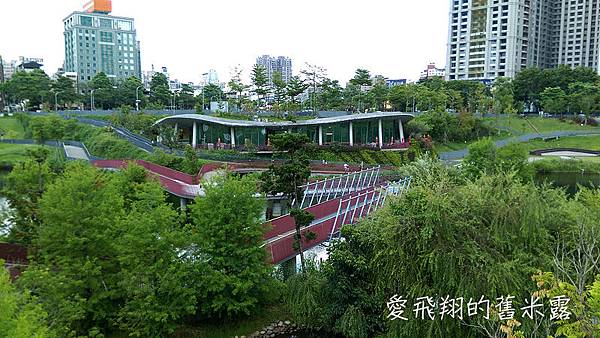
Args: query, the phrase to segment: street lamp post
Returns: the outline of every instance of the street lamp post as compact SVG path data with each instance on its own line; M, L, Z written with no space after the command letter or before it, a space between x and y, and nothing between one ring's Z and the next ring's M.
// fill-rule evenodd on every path
M90 102L90 111L93 111L94 109L94 93L96 89L93 89L89 92L91 93Z
M173 111L176 110L176 94L178 93L174 92L173 95L173 106L172 104Z
M57 110L58 106L57 99L59 94L63 92L56 92L55 95L55 111L58 112L58 108Z
M136 89L136 111L139 111L139 104L140 100L139 99L139 95L138 90L144 86L138 86Z

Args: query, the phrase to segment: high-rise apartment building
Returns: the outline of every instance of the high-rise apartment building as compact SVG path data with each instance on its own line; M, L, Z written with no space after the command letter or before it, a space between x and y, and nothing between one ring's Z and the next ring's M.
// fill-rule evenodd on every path
M514 77L520 70L529 67L551 68L559 65L584 66L599 70L599 47L600 27L598 23L600 16L600 6L597 0L451 0L447 56L446 78L451 80L472 79L478 80L493 79L500 76Z
M274 72L280 72L282 76L283 81L287 83L291 79L292 75L292 61L290 58L282 56L276 57L272 57L268 55L264 55L257 58L256 64L261 66L266 69L267 76L269 80L268 82L269 86L273 86L273 76Z
M140 46L137 40L134 19L109 15L111 8L111 0L91 0L86 6L84 12L74 12L63 20L64 26L65 50L65 72L77 72L79 84L89 82L98 72L104 72L110 79L123 79L131 76L135 76L141 79L141 67Z
M4 73L4 69L3 64L4 66L3 60L1 54L0 56L0 85L4 83L5 82ZM4 110L5 104L4 91L0 92L0 112L3 112Z

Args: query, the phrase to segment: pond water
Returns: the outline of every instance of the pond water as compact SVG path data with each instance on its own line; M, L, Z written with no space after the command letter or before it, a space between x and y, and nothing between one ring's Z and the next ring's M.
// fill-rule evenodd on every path
M8 218L9 211L9 207L8 202L2 195L2 190L4 177L8 174L9 171L5 169L0 169L0 236L6 234L2 231L10 226L10 222Z
M556 187L564 187L569 195L573 195L577 193L579 189L578 186L589 187L600 187L600 174L572 173L560 173L557 172L553 173L540 173L536 175L535 182L540 183L547 182Z

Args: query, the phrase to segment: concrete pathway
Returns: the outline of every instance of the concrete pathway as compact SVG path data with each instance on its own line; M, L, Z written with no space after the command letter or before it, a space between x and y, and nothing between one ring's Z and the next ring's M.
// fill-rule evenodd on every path
M69 145L66 145L65 143L64 147L65 153L67 157L67 158L74 159L89 161L89 158L86 152L83 148Z
M526 142L533 139L540 138L566 137L573 136L600 135L600 128L597 130L575 131L559 131L537 134L539 133L532 133L519 136L512 137L507 139L496 141L495 144L498 147L502 147L507 145L511 143L519 143ZM468 153L468 149L465 148L460 150L446 152L439 154L440 159L447 161L454 161L463 159Z

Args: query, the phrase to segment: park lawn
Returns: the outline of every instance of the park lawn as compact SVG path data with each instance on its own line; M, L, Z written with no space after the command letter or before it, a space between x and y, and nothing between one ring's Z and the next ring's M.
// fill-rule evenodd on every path
M0 129L6 133L2 137L6 139L23 139L25 131L19 122L15 117L0 117Z
M576 148L586 150L600 150L600 135L588 135L586 136L577 136L563 137L558 139L554 139L546 141L539 139L532 140L528 142L523 143L523 146L529 151L557 148Z
M190 338L194 337L201 338L229 338L239 336L248 336L253 333L262 329L275 322L289 320L289 315L282 304L278 304L263 308L256 314L244 320L230 323L227 322L223 323L206 324L201 326L189 326L181 328L174 333L171 337L184 338Z
M468 148L468 146L480 140L481 139L459 142L438 143L434 143L434 149L437 154L441 154L441 153L460 150ZM492 141L497 141L505 139L511 136L505 131L500 131L498 135L491 136Z
M30 149L35 149L41 146L36 145L30 145L14 144L0 143L0 165L6 166L4 165L12 166L18 162L22 162L28 159L27 150Z
M525 118L516 116L511 116L509 117L503 116L498 118L494 117L484 118L489 125L501 129L511 130L516 135L527 134L536 132L527 121L528 121L541 133L565 130L571 131L572 130L591 130L600 129L599 127L587 126L582 126L573 122L568 118L563 122L556 118L528 117Z

